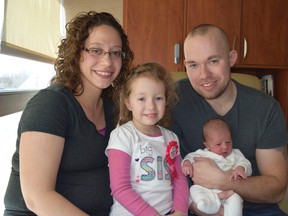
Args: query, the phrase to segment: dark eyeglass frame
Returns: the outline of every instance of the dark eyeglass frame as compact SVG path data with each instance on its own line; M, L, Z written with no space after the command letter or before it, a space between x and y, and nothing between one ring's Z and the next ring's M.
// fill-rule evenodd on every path
M125 59L126 55L126 53L122 51L108 51L108 52L100 48L93 48L95 47L89 48L90 49L84 47L83 50L89 53L90 56L97 57L103 57L107 54L108 54L110 58L114 60L115 59L123 59L121 60Z

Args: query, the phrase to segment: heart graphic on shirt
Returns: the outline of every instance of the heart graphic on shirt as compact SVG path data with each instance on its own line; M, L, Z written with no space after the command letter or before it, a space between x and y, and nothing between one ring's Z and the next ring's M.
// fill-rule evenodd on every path
M136 180L135 180L138 184L140 181L140 177L138 176L136 176Z
M136 158L135 161L138 162L139 160L139 158Z

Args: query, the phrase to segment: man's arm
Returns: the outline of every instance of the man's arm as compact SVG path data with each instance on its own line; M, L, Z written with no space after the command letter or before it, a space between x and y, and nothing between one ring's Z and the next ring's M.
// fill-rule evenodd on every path
M279 203L283 199L287 185L288 177L287 171L288 167L287 152L287 145L273 149L256 149L256 158L260 175L261 176L254 176L244 180L242 178L235 181L229 181L230 174L221 171L213 161L205 158L196 158L197 162L193 164L194 172L194 176L192 179L194 183L209 188L216 188L225 191L232 190L240 195L245 200L257 203ZM213 178L213 182L209 180Z
M237 193L244 199L252 202L261 203L279 203L284 197L288 179L287 168L288 170L287 150L287 146L271 149L256 149L256 158L260 175L254 177L248 178L248 181L244 180L236 181L236 185L231 185L233 190Z

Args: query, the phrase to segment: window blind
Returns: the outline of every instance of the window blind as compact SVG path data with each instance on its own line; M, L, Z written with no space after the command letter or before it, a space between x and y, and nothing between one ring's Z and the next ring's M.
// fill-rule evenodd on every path
M5 0L4 11L4 17L1 47L1 52L5 54L11 52L20 53L20 57L27 53L27 56L31 55L50 60L54 60L57 55L57 47L60 41L61 36L60 31L60 0Z

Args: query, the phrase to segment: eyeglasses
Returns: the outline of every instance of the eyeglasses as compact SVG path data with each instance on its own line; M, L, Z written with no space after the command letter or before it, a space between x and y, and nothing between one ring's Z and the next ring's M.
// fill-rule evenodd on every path
M125 59L126 54L124 52L120 51L113 51L107 52L102 49L98 48L93 48L87 49L89 48L83 48L83 50L87 52L92 56L100 58L105 56L107 54L110 56L111 60Z

